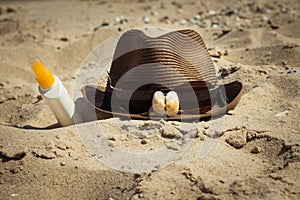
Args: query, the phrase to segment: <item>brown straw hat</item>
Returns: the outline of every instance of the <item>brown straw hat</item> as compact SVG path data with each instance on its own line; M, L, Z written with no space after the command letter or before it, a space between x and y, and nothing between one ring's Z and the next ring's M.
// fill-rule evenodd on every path
M192 30L185 30L173 31L157 37L149 37L143 31L134 29L126 32L121 36L117 44L110 69L106 87L88 85L82 88L82 92L86 101L95 108L97 112L119 117L125 117L137 119L155 119L178 120L184 120L206 118L213 116L219 116L234 108L240 100L242 95L243 89L242 83L238 81L232 82L228 84L221 84L216 73L216 70L201 36L196 32ZM166 115L160 116L153 113L152 106L152 102L153 94L157 91L162 91L165 95L170 91L175 91L179 97L180 109L177 115L170 117Z

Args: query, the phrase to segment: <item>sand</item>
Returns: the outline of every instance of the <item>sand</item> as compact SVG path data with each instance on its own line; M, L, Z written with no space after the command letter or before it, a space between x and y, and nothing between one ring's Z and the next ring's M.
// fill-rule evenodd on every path
M300 199L300 124L299 120L300 74L300 2L295 0L229 1L180 1L105 1L64 0L60 1L0 1L0 157L0 199L218 199ZM116 34L130 29L145 27L160 27L172 29L181 29L190 28L200 33L208 47L214 63L224 78L225 83L239 79L245 86L245 92L238 106L223 117L221 122L211 121L203 121L196 123L186 123L159 121L126 121L115 118L89 122L67 127L60 127L48 106L38 93L37 85L27 64L27 60L34 55L40 56L45 64L60 77L70 93L74 93L78 69L88 54L96 45ZM89 149L82 137L94 133L90 127L101 128L102 132L91 142L103 140L103 148ZM140 161L130 161L132 155L148 155L149 151L154 153L148 165ZM210 131L218 123L223 124L219 129L219 136L214 139L210 138ZM122 150L120 160L113 160L111 155L116 157L118 150ZM125 163L128 155L127 166L121 167Z

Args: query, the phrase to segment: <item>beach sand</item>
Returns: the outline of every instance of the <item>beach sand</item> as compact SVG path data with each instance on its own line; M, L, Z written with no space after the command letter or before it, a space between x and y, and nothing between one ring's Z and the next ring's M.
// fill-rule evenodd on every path
M0 199L178 199L300 199L300 193L300 50L300 0L225 1L190 1L178 0L174 1L120 0L108 1L82 0L60 1L0 1L0 154ZM158 27L173 29L192 29L201 34L209 50L215 65L223 76L225 83L239 79L245 86L245 91L241 100L237 107L224 116L218 138L212 139L209 135L209 129L215 125L213 121L205 121L189 124L176 122L154 121L125 121L116 118L89 122L67 127L59 127L50 109L38 93L37 86L27 61L32 55L38 55L53 73L59 76L69 92L73 93L79 67L93 48L98 44L116 34L131 28ZM128 169L118 169L119 165L114 161L111 166L99 161L99 155L89 152L82 139L89 127L100 127L108 142L108 147L122 149L127 152L144 154L164 148L169 151L180 152L186 143L190 146L172 162L139 172ZM157 157L158 163L164 158L164 153ZM206 149L210 151L202 156Z

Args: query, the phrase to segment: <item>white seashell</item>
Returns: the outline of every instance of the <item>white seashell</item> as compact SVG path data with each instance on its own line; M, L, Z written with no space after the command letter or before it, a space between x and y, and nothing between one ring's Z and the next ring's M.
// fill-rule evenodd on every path
M166 106L165 104L167 115L170 116L176 116L179 110L179 99L176 92L172 91L170 91L166 96Z
M164 115L165 113L165 95L160 91L156 91L153 96L152 103L152 107L154 112L159 115Z
M150 23L151 19L149 18L151 17L145 16L143 18L144 23L146 24Z

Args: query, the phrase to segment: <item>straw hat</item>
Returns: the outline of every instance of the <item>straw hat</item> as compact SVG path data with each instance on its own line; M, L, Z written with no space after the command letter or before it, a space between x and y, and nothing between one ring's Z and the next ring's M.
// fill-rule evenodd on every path
M185 30L173 31L157 37L150 37L140 30L131 30L126 32L120 37L115 50L107 82L106 87L87 85L82 88L82 92L86 101L95 108L97 112L104 113L119 117L125 117L137 119L156 119L179 120L198 119L225 114L229 110L235 108L241 98L243 90L243 86L241 82L237 81L226 84L221 84L217 77L216 70L201 36L196 32L192 30ZM177 114L171 116L165 115L159 115L153 112L152 103L153 94L157 91L160 91L166 95L169 91L174 91L178 96L180 108Z

